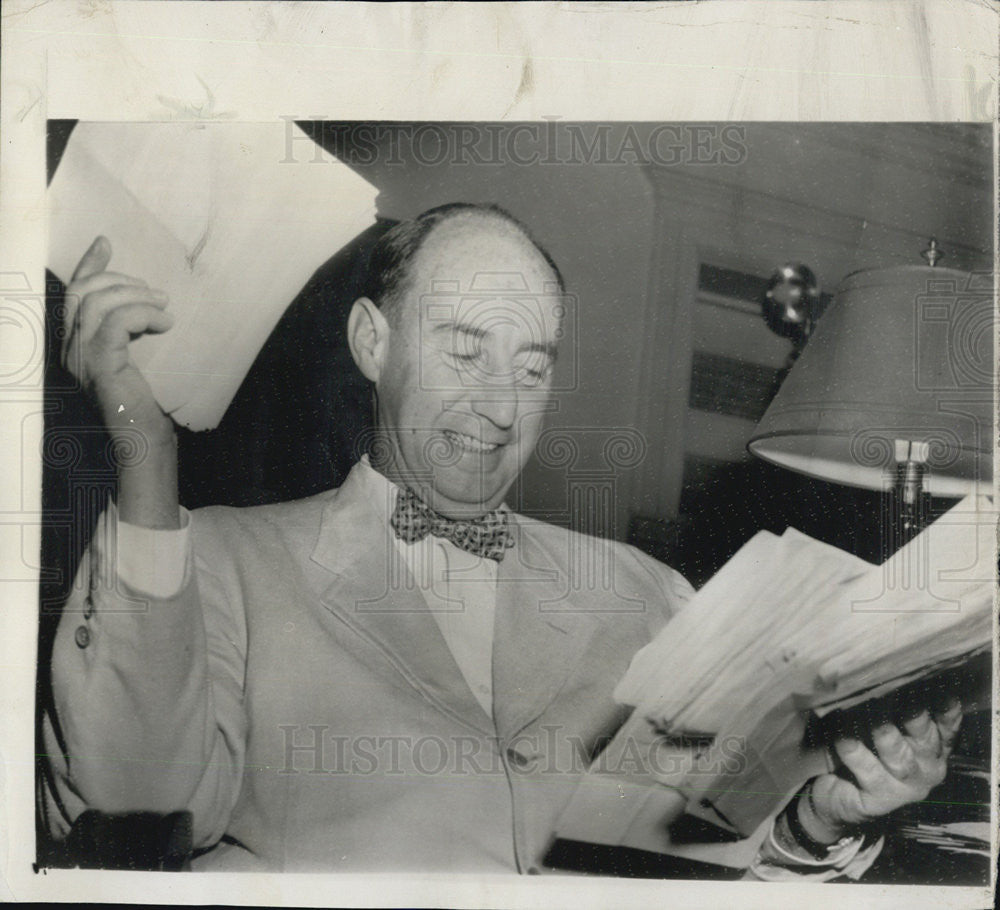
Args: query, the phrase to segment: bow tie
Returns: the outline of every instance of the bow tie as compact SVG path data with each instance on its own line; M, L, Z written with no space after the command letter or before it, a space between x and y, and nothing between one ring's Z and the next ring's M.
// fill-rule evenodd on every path
M501 562L507 548L515 546L506 511L494 510L472 519L450 519L432 510L409 489L403 489L398 494L391 524L398 538L408 543L415 543L431 535L448 540L456 546L475 555Z

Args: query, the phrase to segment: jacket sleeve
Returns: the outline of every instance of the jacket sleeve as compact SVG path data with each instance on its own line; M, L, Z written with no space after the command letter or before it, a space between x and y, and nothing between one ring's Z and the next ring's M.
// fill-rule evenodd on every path
M243 707L246 631L239 597L188 550L183 585L175 596L157 599L125 584L115 571L117 514L112 506L100 518L58 625L51 662L53 711L43 717L43 734L49 769L42 815L51 835L60 840L83 810L94 809L109 813L137 811L171 812L186 809L193 813L195 847L210 846L224 834L240 787L245 753L246 722Z
M650 617L650 637L655 636L662 626L685 607L695 593L694 589L684 576L676 570L630 545L626 545L626 550L635 561L638 569L647 579L646 589L659 592L653 602L647 604Z

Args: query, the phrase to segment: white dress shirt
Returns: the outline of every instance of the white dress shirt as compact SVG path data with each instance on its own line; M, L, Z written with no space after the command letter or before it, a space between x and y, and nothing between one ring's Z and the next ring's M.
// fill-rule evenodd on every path
M362 460L366 489L376 511L384 520L395 542L397 551L403 558L435 619L448 646L469 687L488 715L492 718L492 654L498 562L462 550L449 541L429 535L419 542L409 543L397 538L389 524L400 488L371 467L366 455Z

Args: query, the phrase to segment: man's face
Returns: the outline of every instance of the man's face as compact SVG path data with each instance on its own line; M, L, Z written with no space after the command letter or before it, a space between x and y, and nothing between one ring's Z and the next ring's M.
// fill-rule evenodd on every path
M379 400L379 428L391 441L391 463L381 466L390 478L413 488L438 512L453 517L476 515L499 505L535 447L549 399L562 304L553 271L532 245L505 225L469 217L438 226L418 252L392 327L384 367L376 384Z

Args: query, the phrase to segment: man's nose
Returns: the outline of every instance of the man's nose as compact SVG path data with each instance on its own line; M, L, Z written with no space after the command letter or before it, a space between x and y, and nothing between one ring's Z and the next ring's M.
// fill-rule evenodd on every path
M471 397L471 406L474 413L487 420L497 428L507 430L513 425L517 413L518 403L516 386L511 382L495 381L480 386L473 391Z

